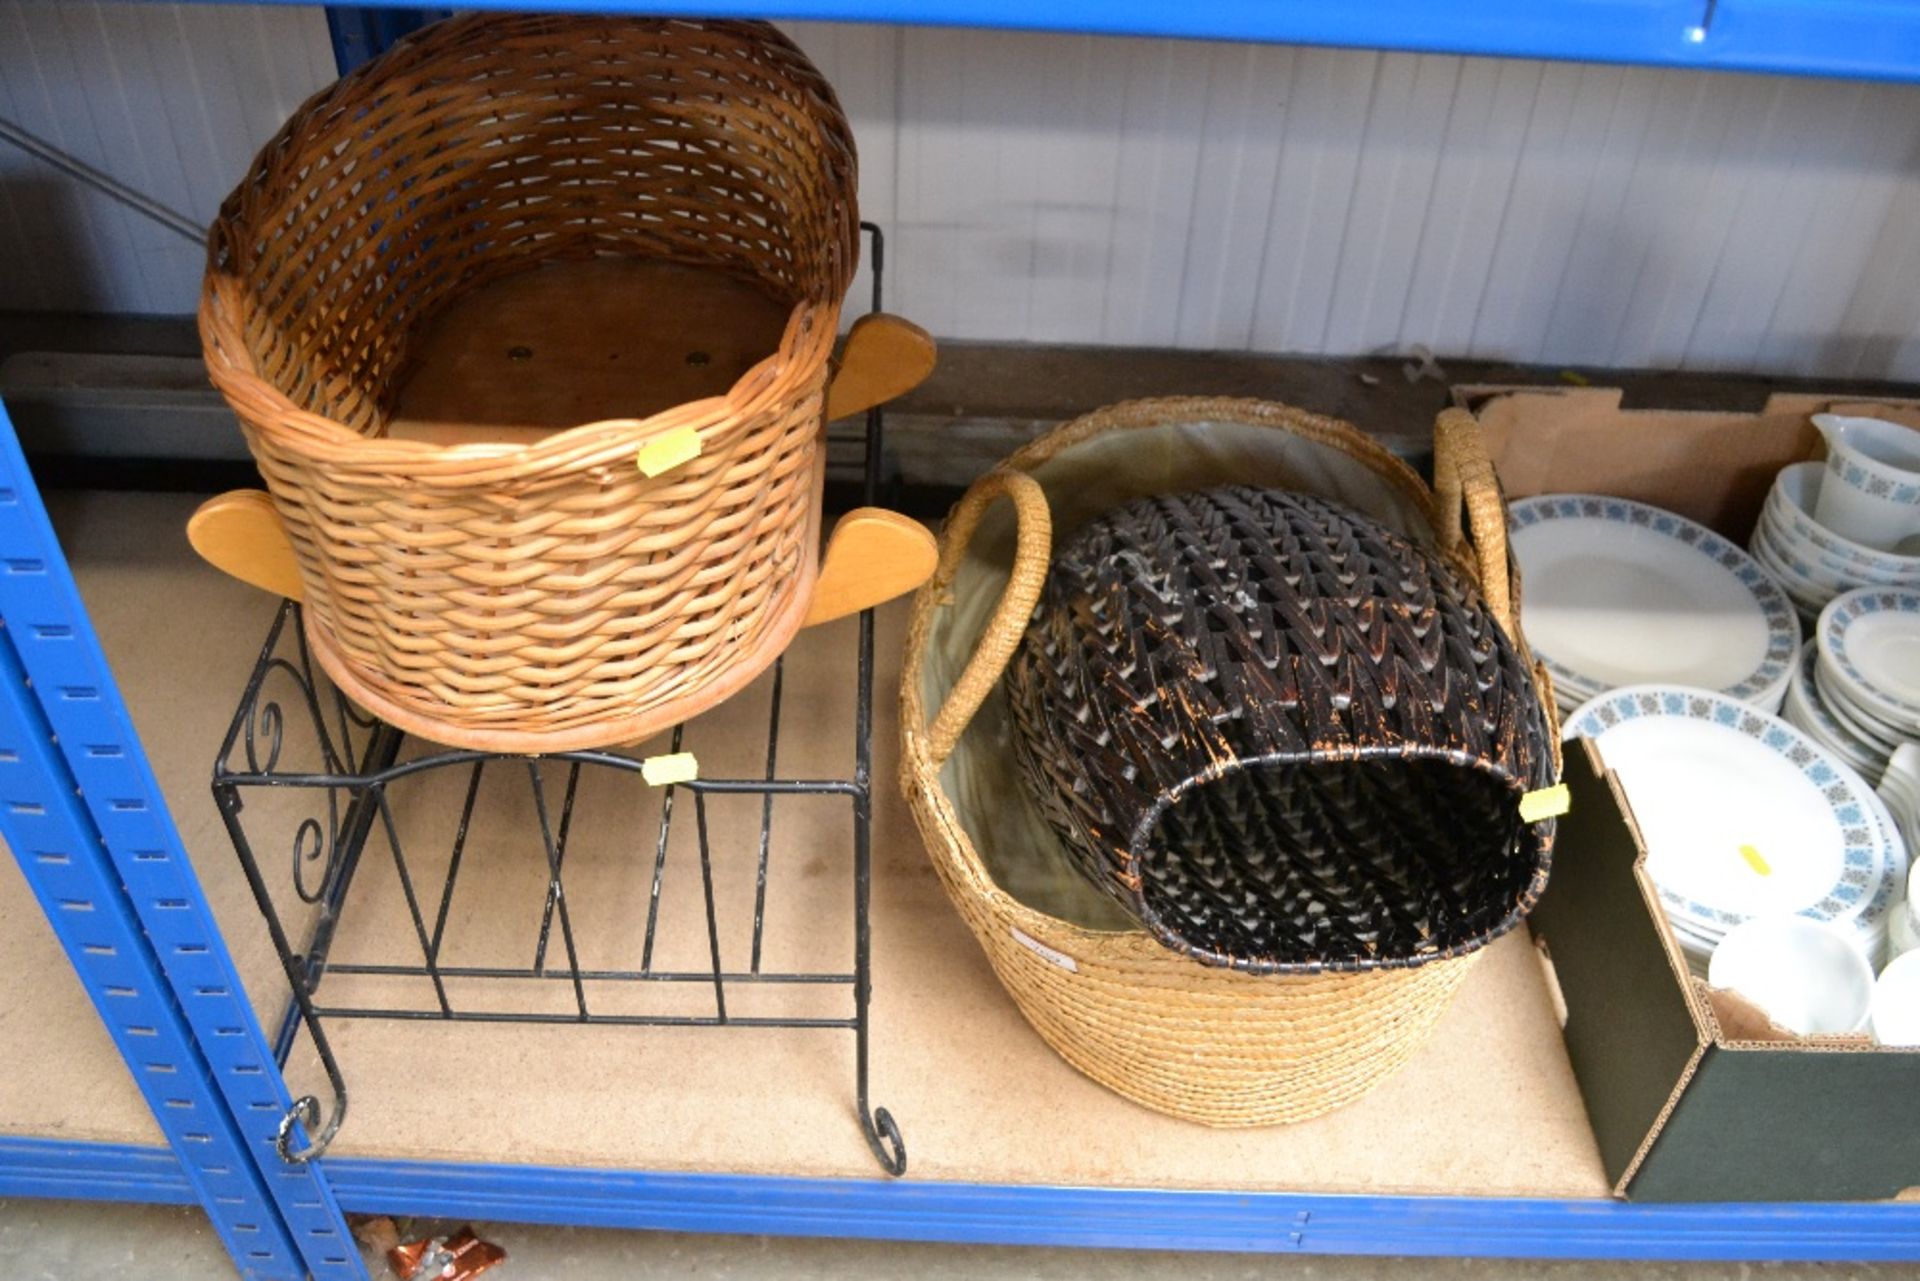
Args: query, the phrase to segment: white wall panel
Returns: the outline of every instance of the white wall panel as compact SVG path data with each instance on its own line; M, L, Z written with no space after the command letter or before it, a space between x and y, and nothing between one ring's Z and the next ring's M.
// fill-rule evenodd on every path
M892 305L947 337L1337 353L1397 350L1422 342L1439 352L1547 363L1728 368L1920 379L1920 88L1432 55L799 23L792 31L837 85L862 144L862 211L892 232ZM0 111L181 210L206 219L257 143L331 68L318 11L0 0ZM0 306L182 311L191 308L200 262L190 245L0 149Z
M188 216L205 222L241 175L257 147L304 98L333 76L333 59L320 9L105 3L88 0L0 0L0 116ZM180 314L194 309L204 255L197 246L0 142L0 307Z

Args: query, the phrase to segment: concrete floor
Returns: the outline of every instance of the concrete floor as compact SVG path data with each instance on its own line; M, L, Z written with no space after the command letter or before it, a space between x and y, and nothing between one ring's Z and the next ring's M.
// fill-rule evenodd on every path
M1615 1278L1684 1281L1813 1281L1920 1276L1914 1265L1860 1265L1561 1262L1215 1255L956 1246L929 1244L693 1235L480 1224L479 1235L508 1249L508 1262L487 1275L506 1281L650 1281L655 1278L705 1278L714 1281L891 1281L910 1276L919 1281L984 1281L991 1278L1032 1278L1036 1281L1142 1281L1163 1277L1187 1281L1357 1281L1410 1277L1483 1281L1611 1281ZM0 1202L0 1273L9 1281L198 1281L234 1275L218 1241L197 1209L15 1200ZM411 1221L400 1226L412 1237L450 1226ZM368 1267L376 1278L390 1277L382 1258L369 1251Z

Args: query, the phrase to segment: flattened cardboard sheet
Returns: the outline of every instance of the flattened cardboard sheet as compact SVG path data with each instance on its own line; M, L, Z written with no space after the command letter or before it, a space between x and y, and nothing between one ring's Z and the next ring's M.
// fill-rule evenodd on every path
M1920 1053L1881 1049L1712 1044L1627 1191L1635 1201L1890 1200L1920 1181Z
M1566 752L1565 771L1573 805L1558 825L1550 886L1530 919L1534 935L1549 953L1568 1012L1564 1035L1570 1059L1585 1091L1588 1111L1610 1182L1622 1190L1704 1050L1707 1037L1697 1028L1679 980L1684 968L1651 912L1650 887L1636 871L1636 835L1590 743L1581 742Z

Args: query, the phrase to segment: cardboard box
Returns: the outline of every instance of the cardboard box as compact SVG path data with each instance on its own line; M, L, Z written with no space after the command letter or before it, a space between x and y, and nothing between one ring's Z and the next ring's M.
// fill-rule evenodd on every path
M1879 1048L1860 1038L1794 1038L1772 1027L1750 1007L1691 978L1664 920L1626 800L1588 743L1569 747L1565 768L1574 804L1559 828L1551 883L1530 921L1564 1001L1566 1045L1609 1176L1618 1194L1644 1201L1879 1200L1920 1185L1920 1052ZM1698 519L1744 545L1774 474L1782 465L1820 453L1808 414L1829 407L1893 417L1920 428L1920 401L1867 404L1856 398L1775 397L1758 415L1621 409L1617 390L1462 388L1455 397L1480 417L1493 460L1511 497L1563 491L1601 491L1653 503Z

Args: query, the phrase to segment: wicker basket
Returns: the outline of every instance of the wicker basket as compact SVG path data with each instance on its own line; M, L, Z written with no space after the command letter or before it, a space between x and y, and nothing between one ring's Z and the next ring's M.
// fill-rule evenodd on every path
M1061 546L1006 681L1021 769L1040 808L1088 876L1108 890L1161 941L1205 963L1262 973L1417 965L1473 949L1517 923L1543 890L1554 822L1523 822L1519 798L1552 782L1553 754L1526 658L1493 620L1467 579L1442 557L1344 505L1292 491L1232 486L1135 500L1094 520Z
M213 227L199 322L211 376L237 414L298 557L309 637L320 662L348 694L400 728L448 743L497 750L560 750L634 741L732 693L774 660L803 620L816 570L823 471L822 401L842 300L857 264L855 156L847 124L828 84L788 40L765 23L474 15L428 27L307 102L260 154ZM637 417L609 417L507 443L442 443L388 432L437 316L476 290L534 270L595 269L614 260L712 276L772 307L777 344L719 392Z
M1505 542L1504 508L1470 416L1448 412L1436 427L1438 494L1375 442L1343 423L1255 400L1176 399L1127 403L1083 417L1025 448L970 489L949 520L936 573L915 598L903 682L903 783L938 875L1020 1009L1045 1040L1075 1067L1115 1091L1154 1110L1212 1125L1243 1126L1302 1120L1354 1100L1405 1064L1481 954L1477 948L1416 965L1266 974L1203 965L1168 949L1085 876L1017 778L1013 729L1001 680L1043 589L1055 530L1065 539L1106 510L1141 497L1241 482L1317 493L1358 508L1408 538L1434 547L1479 587L1487 608L1510 635L1517 594Z

